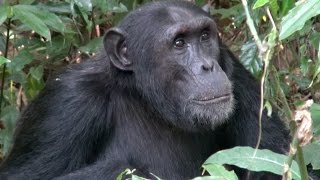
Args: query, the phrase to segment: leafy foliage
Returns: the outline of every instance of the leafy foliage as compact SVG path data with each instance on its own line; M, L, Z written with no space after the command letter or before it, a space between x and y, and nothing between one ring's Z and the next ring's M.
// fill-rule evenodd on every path
M83 0L47 1L24 0L20 1L5 1L0 7L0 65L3 66L1 74L5 79L2 89L2 93L0 113L1 120L0 141L2 156L6 155L11 144L13 131L19 113L39 92L44 86L45 81L55 72L58 67L71 63L78 63L83 59L93 55L98 51L101 46L102 37L104 30L116 23L117 18L128 11L127 7L123 4L115 0L106 1L104 0Z
M295 31L300 30L303 28L305 23L311 18L319 14L320 14L320 4L318 0L310 0L303 3L302 3L290 10L288 14L284 16L281 22L281 29L279 37L281 41L282 40L286 38L295 32Z
M223 165L224 164L235 165L242 168L248 169L252 171L266 171L281 175L282 175L285 163L287 156L275 153L269 150L264 150L256 149L249 147L236 147L234 148L220 151L211 156L205 161L204 165L213 164L219 164ZM301 179L298 166L295 161L291 167L291 171L293 175L293 178L297 179Z

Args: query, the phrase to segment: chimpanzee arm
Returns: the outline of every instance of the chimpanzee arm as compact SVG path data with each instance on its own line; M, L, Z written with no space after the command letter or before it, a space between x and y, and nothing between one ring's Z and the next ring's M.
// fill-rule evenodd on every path
M62 174L81 168L87 164L92 163L104 144L98 141L102 137L104 142L108 141L105 136L109 125L107 116L108 112L106 89L105 81L102 66L96 64L99 62L91 62L90 67L85 63L81 65L70 68L47 84L45 88L35 100L27 108L18 122L15 138L14 145L9 155L0 168L0 174L11 179L27 178L36 179L49 179ZM92 64L98 65L95 68Z

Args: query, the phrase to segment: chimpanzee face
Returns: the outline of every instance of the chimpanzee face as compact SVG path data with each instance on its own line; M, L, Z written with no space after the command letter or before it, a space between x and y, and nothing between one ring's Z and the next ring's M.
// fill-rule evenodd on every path
M136 82L136 87L153 107L167 120L174 125L182 129L191 130L207 128L213 128L222 123L228 118L232 111L234 103L233 98L232 84L222 66L230 58L224 57L220 52L218 35L215 23L207 14L200 9L196 10L192 9L177 7L161 8L156 12L152 12L149 17L147 11L145 16L136 16L141 19L132 19L136 24L128 27L131 28L121 29L121 24L118 29L111 29L107 34L106 38L118 40L119 42L115 49L118 55L113 63L117 67L121 70L126 71L131 71ZM141 28L145 20L154 26ZM141 37L135 34L141 32Z

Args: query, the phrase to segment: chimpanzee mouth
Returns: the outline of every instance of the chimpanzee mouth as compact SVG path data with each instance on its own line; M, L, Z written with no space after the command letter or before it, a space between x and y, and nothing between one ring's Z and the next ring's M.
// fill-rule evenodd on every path
M192 102L200 105L204 105L216 103L222 103L230 101L231 97L231 95L229 94L224 94L224 95L213 97L205 97L197 99L193 99Z

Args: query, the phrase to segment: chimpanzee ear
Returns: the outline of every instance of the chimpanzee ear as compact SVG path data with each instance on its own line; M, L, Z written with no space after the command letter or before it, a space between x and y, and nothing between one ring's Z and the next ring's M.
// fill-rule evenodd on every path
M118 68L125 71L131 71L132 69L132 62L128 59L127 54L126 37L126 33L122 30L118 28L110 28L106 33L104 39L104 47L113 65Z

